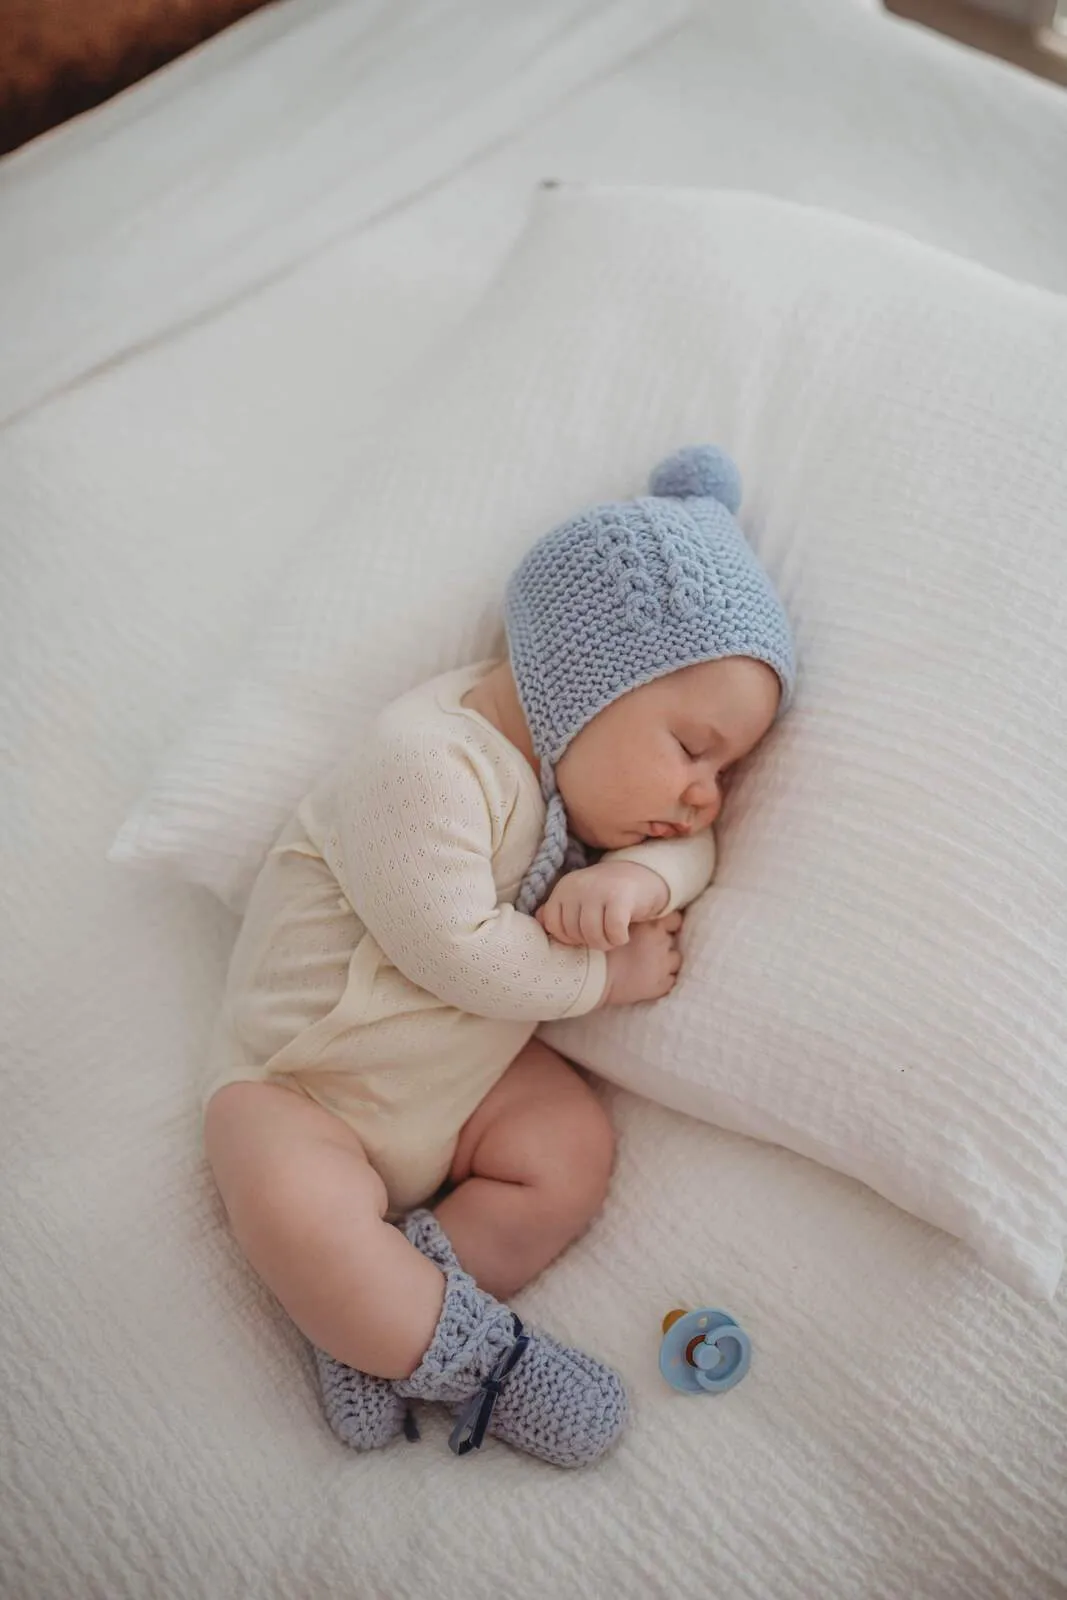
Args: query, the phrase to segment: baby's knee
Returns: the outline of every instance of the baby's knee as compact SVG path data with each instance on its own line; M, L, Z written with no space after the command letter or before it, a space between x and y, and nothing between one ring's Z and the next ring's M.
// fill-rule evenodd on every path
M577 1226L583 1226L599 1212L607 1196L615 1157L615 1135L611 1122L597 1099L591 1093L576 1104L571 1114L553 1130L553 1149L545 1164L545 1194L552 1209L572 1219Z

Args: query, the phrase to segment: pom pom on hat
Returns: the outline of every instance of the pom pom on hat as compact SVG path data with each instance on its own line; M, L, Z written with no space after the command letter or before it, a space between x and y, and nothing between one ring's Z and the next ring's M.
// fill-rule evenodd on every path
M741 504L742 490L739 471L730 457L714 446L702 445L685 448L668 457L653 470L649 482L649 492L654 496L684 499L697 498L712 498L721 504L732 514L736 514Z

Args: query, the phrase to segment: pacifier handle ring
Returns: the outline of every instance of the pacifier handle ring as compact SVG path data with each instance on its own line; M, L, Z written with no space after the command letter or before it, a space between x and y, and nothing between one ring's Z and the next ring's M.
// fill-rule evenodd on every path
M661 1373L671 1387L688 1394L721 1394L733 1387L747 1374L751 1359L751 1341L730 1314L719 1309L705 1307L685 1312L672 1310L664 1319L659 1363Z

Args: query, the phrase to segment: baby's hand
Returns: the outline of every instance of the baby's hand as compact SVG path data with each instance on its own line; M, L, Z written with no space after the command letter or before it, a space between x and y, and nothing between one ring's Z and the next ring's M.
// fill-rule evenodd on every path
M608 952L625 945L630 938L631 924L649 922L663 914L670 895L666 882L653 870L637 863L622 861L601 863L569 873L559 881L546 902L536 913L537 919L548 934L560 943Z
M607 958L607 985L600 1005L623 1005L656 1000L666 996L674 987L681 964L681 957L677 944L677 936L682 924L682 913L674 912L662 920L636 925L627 946L609 952Z

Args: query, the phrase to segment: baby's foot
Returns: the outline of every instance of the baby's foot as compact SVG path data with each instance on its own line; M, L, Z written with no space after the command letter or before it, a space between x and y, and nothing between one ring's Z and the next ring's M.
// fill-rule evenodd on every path
M365 1374L314 1348L314 1354L318 1371L323 1408L328 1424L341 1441L352 1449L363 1451L384 1447L404 1429L407 1407L388 1380Z
M410 1438L418 1435L408 1417L409 1407L388 1380L365 1374L314 1348L325 1415L331 1429L350 1448L363 1451L384 1447L403 1431L408 1431ZM458 1268L458 1261L447 1238L429 1211L416 1211L409 1216L403 1228L409 1241L445 1273Z
M621 1380L610 1369L578 1351L562 1347L544 1334L527 1334L516 1316L477 1286L467 1274L455 1269L448 1272L445 1302L434 1339L414 1375L393 1385L401 1398L441 1402L462 1408L451 1442L457 1455L479 1446L485 1431L551 1464L568 1467L595 1462L616 1442L627 1422L628 1402Z

